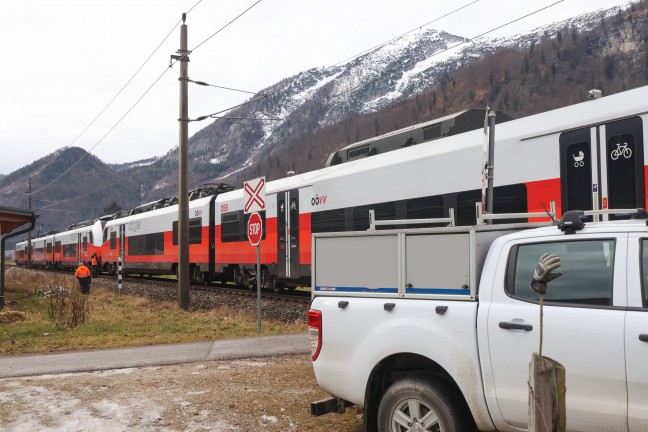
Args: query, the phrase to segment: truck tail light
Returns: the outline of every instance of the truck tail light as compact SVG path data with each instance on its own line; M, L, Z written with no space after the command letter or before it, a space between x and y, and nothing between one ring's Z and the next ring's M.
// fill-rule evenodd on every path
M320 353L322 342L322 316L321 311L315 310L309 310L308 314L309 336L311 347L312 360L315 361Z

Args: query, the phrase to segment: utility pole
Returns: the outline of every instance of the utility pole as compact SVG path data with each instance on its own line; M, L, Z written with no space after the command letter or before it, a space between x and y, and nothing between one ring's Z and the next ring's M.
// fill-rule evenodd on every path
M32 237L31 230L29 230L28 233L27 256L27 265L28 269L32 269ZM31 177L29 178L28 195L28 208L31 213L32 207L32 188Z
M488 116L489 124L489 138L488 161L488 173L487 204L487 214L493 214L493 208L494 198L493 194L494 188L494 163L495 141L495 124L496 116L495 111L490 111ZM492 221L488 222L492 224Z
M182 13L182 19L183 23L181 27L180 49L177 56L171 56L180 62L180 87L179 150L179 196L178 219L178 275L179 305L184 310L188 310L189 306L189 248L188 239L189 235L188 218L188 122L188 69L189 55L187 37L186 13Z

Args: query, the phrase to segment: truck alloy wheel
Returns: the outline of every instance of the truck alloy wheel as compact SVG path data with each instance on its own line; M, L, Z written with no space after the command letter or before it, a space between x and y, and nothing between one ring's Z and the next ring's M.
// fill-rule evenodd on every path
M401 379L390 386L383 396L379 406L378 417L379 432L461 432L474 430L474 425L466 424L465 418L470 417L445 386L422 377L411 377Z

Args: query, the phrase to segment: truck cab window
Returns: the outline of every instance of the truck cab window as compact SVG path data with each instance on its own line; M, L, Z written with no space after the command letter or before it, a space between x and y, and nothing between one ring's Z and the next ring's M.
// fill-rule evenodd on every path
M612 306L612 295L615 241L610 238L600 240L566 241L520 245L513 248L510 255L506 290L510 296L521 300L536 301L540 298L530 287L530 282L535 268L541 255L545 253L552 253L558 255L561 259L561 267L557 270L563 275L550 283L548 291L545 297L545 302L549 304L572 304L602 306Z

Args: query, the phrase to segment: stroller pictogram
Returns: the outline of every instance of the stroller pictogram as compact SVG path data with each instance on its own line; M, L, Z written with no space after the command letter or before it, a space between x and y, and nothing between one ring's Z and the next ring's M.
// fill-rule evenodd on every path
M578 156L574 155L572 155L574 160L574 165L575 167L584 166L584 162L583 160L585 156L583 151L579 151Z

